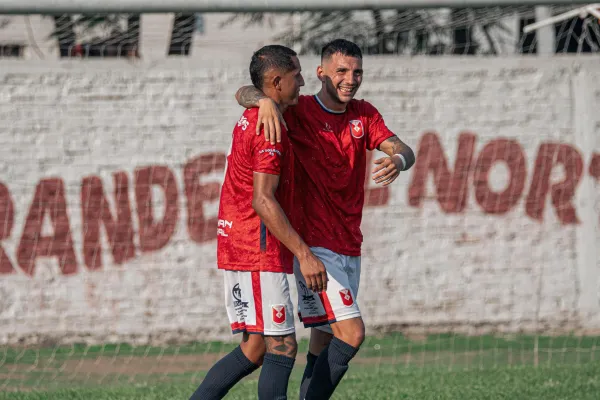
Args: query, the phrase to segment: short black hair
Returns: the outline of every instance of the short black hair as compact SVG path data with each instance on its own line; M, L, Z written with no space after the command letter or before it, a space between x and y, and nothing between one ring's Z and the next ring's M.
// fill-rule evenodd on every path
M329 58L335 54L339 53L343 55L362 59L362 52L359 47L359 46L354 43L344 39L336 39L323 46L321 53L321 60Z
M262 90L264 83L264 76L267 71L273 68L284 72L288 72L296 68L296 66L291 58L298 55L295 51L287 47L280 45L267 45L255 52L252 57L249 68L251 80L254 86L259 89Z

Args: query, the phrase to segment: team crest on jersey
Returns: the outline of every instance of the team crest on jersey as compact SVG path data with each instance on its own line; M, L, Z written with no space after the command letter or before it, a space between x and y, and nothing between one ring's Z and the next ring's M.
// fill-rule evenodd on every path
M283 305L273 305L272 308L272 319L275 324L280 325L286 322L286 313L285 306Z
M242 130L246 130L249 124L249 122L246 118L245 116L242 116L239 121L238 120L237 126L242 128Z
M352 306L354 303L354 301L351 293L349 289L342 289L339 291L342 301L342 303L346 306Z
M352 120L348 123L350 123L350 127L351 133L354 138L359 139L363 137L364 136L364 132L363 125L361 120Z

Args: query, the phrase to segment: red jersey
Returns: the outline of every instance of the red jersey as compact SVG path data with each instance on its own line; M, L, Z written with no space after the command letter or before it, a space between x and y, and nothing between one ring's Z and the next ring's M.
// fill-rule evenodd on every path
M266 142L263 135L257 136L255 132L258 109L254 108L245 111L233 130L231 149L228 155L225 176L221 191L218 217L217 238L217 252L218 268L230 270L281 272L292 273L292 254L270 233L253 208L253 172L280 175L276 197L285 213L291 208L292 185L291 178L293 173L292 158L288 137L284 127L282 127L282 142L274 145Z
M293 148L295 160L295 186L294 213L298 213L295 228L307 244L312 247L323 247L338 253L351 256L360 256L363 238L360 228L364 201L364 186L366 171L366 151L375 149L383 141L394 135L386 126L381 115L374 106L364 100L352 100L347 106L346 111L339 113L328 111L315 96L300 96L298 105L288 109L284 115L289 130L288 135Z

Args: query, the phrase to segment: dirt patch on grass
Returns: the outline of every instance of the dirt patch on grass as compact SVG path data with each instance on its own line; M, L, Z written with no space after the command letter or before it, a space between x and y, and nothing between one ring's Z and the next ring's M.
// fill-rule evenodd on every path
M108 374L127 375L179 374L200 372L207 370L224 355L220 354L187 354L185 355L171 355L159 357L100 357L93 359L66 360L60 368L64 374L81 374L104 375ZM391 365L404 364L418 367L426 365L433 365L439 363L454 362L467 363L475 359L480 353L476 352L462 353L458 355L452 353L439 352L433 353L402 354L394 357L384 356L358 357L353 360L352 364L367 365ZM304 365L306 360L303 354L297 357L296 365Z
M49 379L53 381L88 382L150 381L155 380L196 379L196 374L201 374L211 368L223 355L218 353L207 353L205 354L187 354L141 357L143 356L82 358L56 361L50 364L41 362L38 366L26 365L13 365L0 369L0 383L5 379L17 380L21 379L25 380L34 375L38 375L41 382ZM421 352L398 354L394 356L369 354L361 357L360 355L351 362L354 366L397 366L411 368L419 368L429 366L477 366L483 353L474 351L457 353L449 352ZM305 354L299 354L295 365L303 368L306 362Z
M179 374L202 371L209 369L223 355L217 354L199 354L193 355L188 354L184 355L171 355L159 357L141 357L137 356L127 357L100 357L93 359L68 360L63 364L65 373L100 374L114 374L133 375L142 374L146 375L151 374Z
M0 373L0 382L4 380L13 379L11 380L25 379L28 377L27 376L22 374L2 373Z

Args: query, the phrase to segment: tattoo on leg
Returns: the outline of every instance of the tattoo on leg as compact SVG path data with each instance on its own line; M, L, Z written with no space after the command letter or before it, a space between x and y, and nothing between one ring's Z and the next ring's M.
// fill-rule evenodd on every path
M268 353L279 355L283 355L292 358L296 358L297 346L295 335L287 335L285 336L265 336L265 342Z

